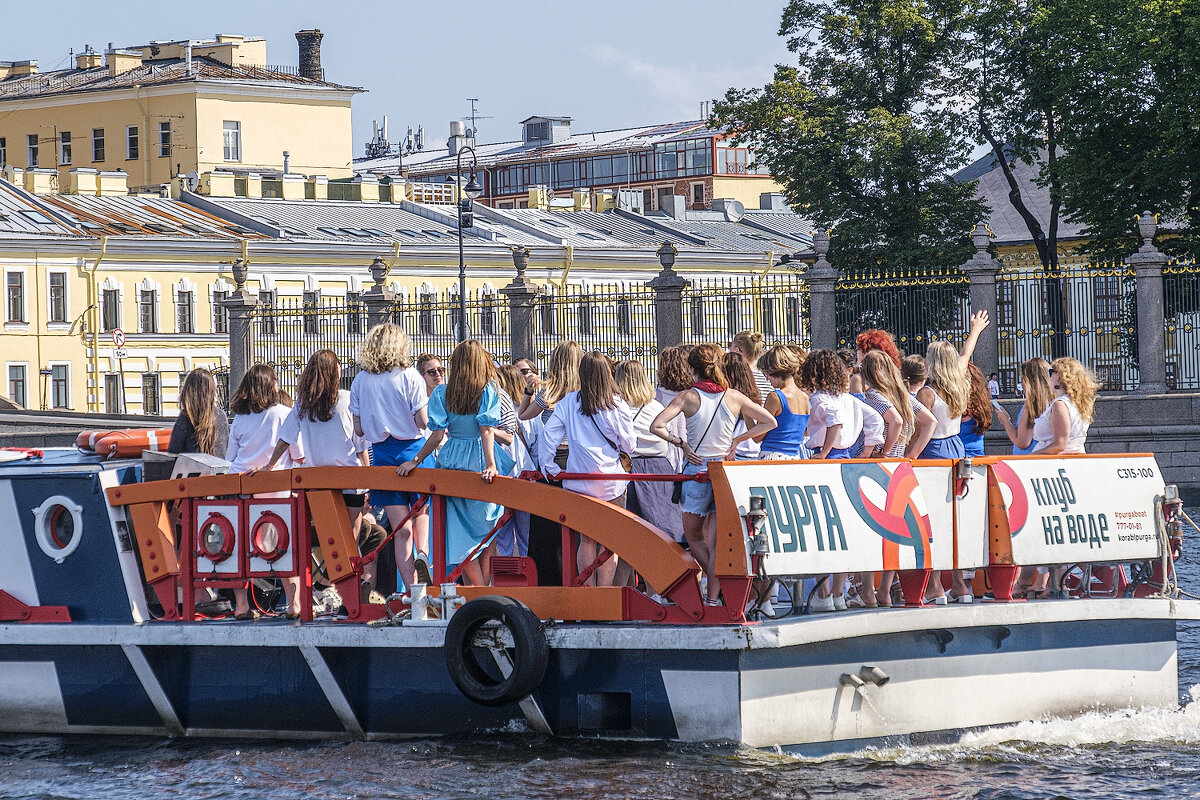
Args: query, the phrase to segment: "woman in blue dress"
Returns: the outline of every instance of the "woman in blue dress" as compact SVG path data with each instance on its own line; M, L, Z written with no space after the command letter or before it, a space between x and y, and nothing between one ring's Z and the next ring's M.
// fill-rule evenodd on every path
M495 443L494 430L501 422L500 398L494 382L495 370L492 360L476 340L467 340L457 345L451 356L448 383L437 386L429 399L428 416L429 437L417 456L397 466L398 475L407 475L419 466L420 462L441 445L437 453L436 468L478 472L484 481L490 483L497 474L508 474L512 467L511 458ZM494 503L457 498L447 498L445 527L446 565L460 563L490 532L503 513L503 507ZM469 585L487 585L490 579L488 567L492 546L488 546L465 564L463 572Z
M965 455L973 457L982 457L984 453L984 434L990 429L993 419L993 412L986 379L979 367L972 362L968 364L968 373L970 389L966 408L962 417L958 436L962 444Z

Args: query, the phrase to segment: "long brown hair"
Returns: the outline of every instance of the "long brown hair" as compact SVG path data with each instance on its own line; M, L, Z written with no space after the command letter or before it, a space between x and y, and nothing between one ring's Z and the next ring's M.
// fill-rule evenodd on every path
M194 429L198 449L203 453L214 455L217 434L216 383L211 373L206 368L195 368L187 374L180 389L179 400L180 409Z
M1054 394L1048 375L1050 364L1041 358L1036 357L1026 360L1021 364L1020 373L1025 385L1025 410L1026 418L1031 422L1041 415L1053 400Z
M729 382L722 368L722 359L725 354L724 349L713 343L704 343L694 347L687 355L687 363L698 380L712 382L724 388L729 388Z
M451 354L449 373L446 388L445 404L447 412L462 415L474 415L478 413L481 400L485 387L495 376L495 369L491 359L481 344L473 339L467 339L459 344Z
M230 409L233 414L238 415L263 412L281 402L276 373L271 366L259 363L254 365L246 372L230 400Z
M333 410L338 400L340 387L340 364L335 353L328 349L322 349L313 353L302 372L297 385L296 398L299 416L314 421L326 422L332 419Z
M612 373L611 363L606 355L594 350L584 354L579 366L579 397L582 413L587 416L592 416L601 410L615 408L616 385Z
M753 371L749 363L741 354L730 352L723 355L722 368L728 381L730 388L742 393L758 405L763 402L761 394L755 381Z
M968 374L970 382L970 390L966 407L964 414L975 420L977 433L990 429L993 416L990 393L987 388L987 381L979 367L972 362L968 362Z
M512 364L506 364L497 367L497 384L513 399L515 403L519 403L524 391L525 383L518 367Z
M884 350L872 349L865 354L860 365L860 375L865 389L873 389L890 402L902 418L902 424L899 442L906 445L915 430L915 419L912 407L912 400L900 371L888 353Z

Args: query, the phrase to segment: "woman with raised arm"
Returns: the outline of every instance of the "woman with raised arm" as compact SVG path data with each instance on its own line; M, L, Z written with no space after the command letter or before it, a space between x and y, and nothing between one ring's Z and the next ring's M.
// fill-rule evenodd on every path
M967 364L970 384L970 391L966 408L963 415L958 436L962 442L965 455L973 457L980 457L984 455L984 435L991 427L993 420L992 400L987 385L987 380L978 366L971 362Z
M415 455L426 442L421 432L427 421L426 407L428 403L426 383L411 365L409 336L398 325L386 323L374 327L368 332L358 352L359 370L351 383L349 408L353 418L355 435L364 436L370 446L371 462L374 466L397 466ZM415 582L431 583L428 556L428 524L417 526L411 518L397 531L394 542L396 561L400 575L407 587ZM418 500L418 494L389 490L375 490L372 505L385 507L389 527L395 528L408 515L411 505Z
M559 400L544 429L539 456L543 471L552 478L561 471L556 461L556 443L565 439L570 443L565 472L612 475L612 480L565 480L563 488L625 507L628 482L622 478L627 474L621 463L621 455L632 453L636 445L630 409L617 392L608 358L597 350L583 356L579 369L579 388ZM612 586L619 559L614 555L596 568L586 585ZM577 569L581 572L595 560L599 551L598 543L580 534L577 551Z
M493 379L495 372L493 362L479 342L469 339L457 345L451 356L448 382L436 387L429 400L428 412L430 436L417 455L396 467L398 475L408 475L445 440L445 444L437 451L436 468L478 472L483 481L491 483L497 474L507 474L511 466L507 453L495 445L494 430L501 422L499 392ZM490 581L488 563L495 547L494 543L481 551L478 547L503 513L503 508L495 503L451 497L446 500L445 538L447 567L471 556L462 569L470 585L483 586Z
M693 348L687 358L693 377L693 386L677 395L651 424L652 433L681 448L688 462L684 469L684 475L694 475L705 470L708 462L714 460L734 460L736 448L741 441L765 434L776 426L776 420L766 409L753 403L741 393L728 388L728 383L721 366L723 351L717 344L707 343ZM711 484L687 480L683 485L682 496L683 528L690 550L702 568L707 580L705 604L720 605L720 584L715 575L716 509ZM687 438L678 437L668 432L671 421L681 415L686 417ZM755 422L745 433L735 435L736 422L741 415Z

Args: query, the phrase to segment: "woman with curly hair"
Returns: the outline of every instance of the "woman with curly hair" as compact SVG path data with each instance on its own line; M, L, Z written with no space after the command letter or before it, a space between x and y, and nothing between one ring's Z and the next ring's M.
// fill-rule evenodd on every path
M972 362L968 366L970 389L967 405L962 418L958 436L963 445L966 456L977 457L984 455L983 439L986 432L991 426L993 420L992 401L985 377L979 367Z
M356 435L365 437L370 446L372 464L376 466L397 466L412 457L426 443L421 431L427 423L426 407L428 403L425 380L411 367L409 336L398 325L385 323L373 327L367 334L359 350L357 362L360 369L351 383L349 405ZM420 520L409 520L397 533L394 544L397 565L402 579L408 587L417 582L428 584L432 582L428 558L428 515L423 513ZM374 490L372 498L374 505L385 507L389 526L395 526L408 515L410 506L419 499L417 494L390 490Z
M1093 419L1095 400L1100 384L1091 371L1074 358L1066 357L1056 359L1051 365L1048 376L1055 395L1048 407L1033 422L1034 454L1075 454L1084 453L1088 430Z
M690 347L677 345L660 350L656 378L655 399L665 408L679 393L690 389L694 379L687 360ZM679 448L671 447L667 452L676 473L680 472L687 461ZM686 438L685 418L677 417L669 424L669 433L676 438Z
M834 350L817 350L810 353L801 370L800 381L802 388L809 392L810 414L807 430L807 446L816 459L845 459L854 457L853 448L864 428L864 409L868 407L849 393L849 368Z
M852 371L850 382L850 390L852 394L859 394L864 392L862 382L859 377L859 368L866 354L873 351L880 351L890 358L898 369L901 365L901 357L892 336L887 331L880 329L869 329L859 333L855 340L856 350L856 364Z
M721 366L723 351L717 344L707 343L695 347L687 356L693 379L693 387L679 393L654 420L650 429L655 435L682 449L687 461L683 474L694 475L704 471L709 460L734 460L737 446L740 442L766 433L777 425L775 418L740 392L731 389ZM720 584L715 575L716 511L712 487L708 482L685 481L682 487L683 528L690 550L701 566L707 579L705 604L720 605ZM669 432L669 422L682 415L686 418L686 438L680 438ZM756 423L743 434L734 433L739 416L744 416Z

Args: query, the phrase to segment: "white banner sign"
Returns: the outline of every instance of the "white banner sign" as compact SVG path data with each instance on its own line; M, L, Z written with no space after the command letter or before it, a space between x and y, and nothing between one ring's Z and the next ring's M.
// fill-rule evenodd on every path
M1158 558L1160 553L1155 516L1155 499L1164 493L1164 480L1153 456L1064 456L1003 459L990 466L1001 493L1011 536L1013 562L1020 565L1111 562Z
M811 463L761 462L726 462L723 468L741 515L746 514L752 494L765 498L766 529L770 553L765 566L771 575L813 575L834 572L869 572L887 569L934 569L971 568L987 564L987 497L984 468L974 468L965 497L957 499L954 472L951 466L918 466L905 461L833 461ZM956 548L956 515L959 522L958 541Z

